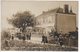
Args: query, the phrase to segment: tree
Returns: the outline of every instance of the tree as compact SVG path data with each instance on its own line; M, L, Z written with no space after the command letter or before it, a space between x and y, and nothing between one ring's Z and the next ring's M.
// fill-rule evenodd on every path
M69 41L69 44L72 44L69 46L73 45L74 46L78 46L78 31L71 31L73 32L69 32L68 38L72 41Z
M34 16L35 15L32 15L29 11L25 11L21 13L16 13L16 14L12 16L15 18L9 19L8 18L9 23L13 25L15 27L21 29L21 30L23 33L25 29L27 29L25 28L30 26L33 27L35 23Z
M74 39L78 39L78 31L72 31L74 32L69 32L69 37L72 36L76 38Z
M6 47L4 46L9 46L9 41L11 37L10 32L9 32L5 30L4 29L1 33L1 44L2 42L1 47L3 49Z
M59 37L60 33L59 33L56 31L55 31L52 29L50 33L49 32L50 36L54 36L55 38L55 36Z
M9 32L5 30L6 31L2 31L1 34L1 40L6 40L6 39L10 40L11 36Z

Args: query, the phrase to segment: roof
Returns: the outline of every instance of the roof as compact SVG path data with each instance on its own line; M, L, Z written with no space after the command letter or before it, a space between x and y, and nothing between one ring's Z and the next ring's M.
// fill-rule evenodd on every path
M59 7L60 8L56 8L48 11L46 13L52 12L57 13L63 13L63 9Z
M37 18L39 16L46 15L50 13L63 13L63 8L59 8L61 7L50 10L47 11L42 13L43 14L38 15Z
M54 13L59 13L66 14L62 11L65 9L59 7L51 10L47 10L49 11L44 12L41 14L36 17L38 17L49 14L53 13L56 14ZM74 15L76 13L67 13L69 14L73 14Z

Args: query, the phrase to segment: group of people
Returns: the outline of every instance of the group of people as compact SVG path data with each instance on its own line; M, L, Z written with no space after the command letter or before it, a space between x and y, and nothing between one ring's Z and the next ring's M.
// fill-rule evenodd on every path
M26 39L29 40L31 39L31 34L26 34L28 35L23 34L22 36L18 35L18 38L24 40L25 42ZM10 37L10 40L7 40L6 38L5 42L5 46L7 46L7 47L10 45L10 41L14 41L14 39L15 37L13 33Z
M26 34L22 33L24 34L21 33L18 33L16 37L20 39L27 40L25 39L30 40L31 38L31 33Z
M59 43L61 47L64 43L63 42L63 37L60 35L59 37L55 36L54 38L57 45ZM26 34L28 35L23 34L22 39L24 40L28 39L26 40L31 40L31 34ZM48 39L47 36L43 35L42 34L42 39L41 43L45 43L43 44L48 43ZM11 39L14 40L14 37L12 33ZM8 41L5 41L5 42L7 45L8 47Z
M60 45L61 47L64 43L64 39L62 35L59 35L59 37L56 36L54 37L55 43Z
M64 43L64 40L62 35L58 36L60 37L55 36L54 39L55 39L55 43L60 45L61 47ZM43 44L48 43L48 41L47 36L44 36L43 34L42 39L42 43L45 43Z
M31 40L31 34L27 34L26 36L25 33L22 37L23 40L27 40L25 39L30 40Z
M60 44L61 47L64 43L63 42L63 37L61 35L58 37L56 36L54 37L55 41L56 44ZM28 39L26 40L31 40L31 33L26 35L24 33L24 36L22 36L23 41L24 40ZM41 43L45 43L43 44L48 43L48 39L47 36L43 35L42 34L42 39ZM13 40L13 37L12 38Z
M42 43L45 43L43 44L48 43L48 41L47 36L44 36L43 34L42 39Z

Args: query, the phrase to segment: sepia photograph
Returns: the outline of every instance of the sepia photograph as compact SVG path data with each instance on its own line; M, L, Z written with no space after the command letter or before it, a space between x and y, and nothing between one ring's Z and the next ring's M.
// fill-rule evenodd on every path
M78 51L78 1L55 1L57 0L53 1L8 1L4 0L2 1L1 2L1 51Z

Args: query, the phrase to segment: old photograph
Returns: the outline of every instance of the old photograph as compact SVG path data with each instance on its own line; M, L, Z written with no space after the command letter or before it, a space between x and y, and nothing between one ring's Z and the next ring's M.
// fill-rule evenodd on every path
M3 0L1 3L1 50L4 51L78 51L78 1L7 1Z

